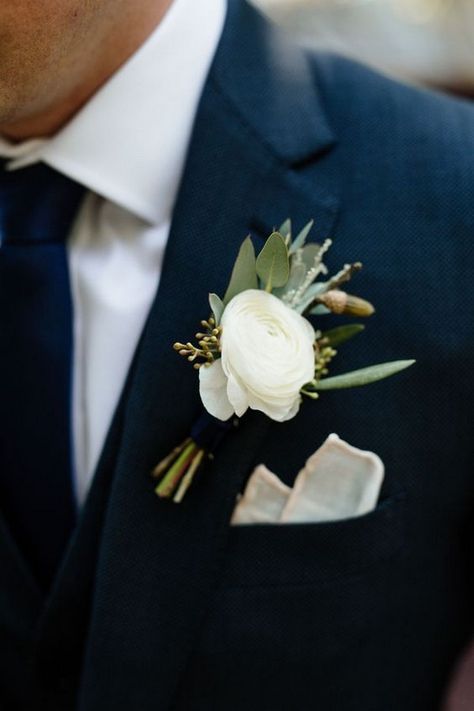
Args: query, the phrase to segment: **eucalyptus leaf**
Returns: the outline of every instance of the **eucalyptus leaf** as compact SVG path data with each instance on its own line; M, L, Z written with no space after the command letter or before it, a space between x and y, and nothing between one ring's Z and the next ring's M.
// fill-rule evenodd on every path
M341 326L322 332L321 338L327 339L328 345L332 347L337 346L347 341L365 329L365 325L355 323Z
M289 251L290 259L290 271L289 278L284 288L274 290L274 293L280 298L291 291L296 292L303 284L307 278L308 273L315 265L316 258L321 248L317 243L311 243L300 248L291 255L291 247ZM306 309L312 299L305 300L304 308ZM324 290L318 286L316 294ZM301 314L303 309L298 308Z
M287 283L289 275L289 268L288 249L282 236L277 231L270 235L258 256L256 262L256 268L258 276L263 282L267 291L271 291L275 287L283 287Z
M248 289L258 289L255 252L253 244L248 236L241 245L223 301L225 307L234 296Z
M217 326L219 324L224 310L224 304L218 295L214 293L209 293L209 304L215 320Z
M297 249L302 248L305 244L307 238L314 224L314 220L310 220L303 228L293 241L290 247L289 252L290 255L295 253Z
M319 391L362 386L377 381L395 374L405 369L415 363L414 359L403 360L388 362L371 366L340 375L327 378L323 378L312 385L312 389Z
M290 272L288 281L284 287L274 289L273 294L280 298L285 294L293 290L295 291L300 287L304 280L307 272L306 266L303 261L298 261L294 255L290 262Z

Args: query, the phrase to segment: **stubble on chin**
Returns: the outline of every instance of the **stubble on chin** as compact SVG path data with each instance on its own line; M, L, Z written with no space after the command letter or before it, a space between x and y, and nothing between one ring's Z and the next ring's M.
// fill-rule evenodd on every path
M34 44L26 47L10 41L10 46L2 42L2 36L0 32L0 135L9 135L9 127L35 114L44 111L48 102L55 94L54 79L55 73L48 65L53 64L49 58L36 51Z

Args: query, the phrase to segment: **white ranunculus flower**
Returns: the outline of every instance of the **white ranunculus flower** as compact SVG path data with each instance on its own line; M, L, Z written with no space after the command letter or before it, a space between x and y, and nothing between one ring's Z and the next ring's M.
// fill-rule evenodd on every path
M313 379L315 360L313 346L315 338L314 330L309 321L283 303L280 299L262 290L251 289L236 295L226 307L222 316L221 359L215 361L209 366L204 366L199 369L201 399L208 412L218 419L225 420L235 414L240 417L249 408L261 411L274 420L284 421L292 418L299 409L301 397L299 392L302 386Z

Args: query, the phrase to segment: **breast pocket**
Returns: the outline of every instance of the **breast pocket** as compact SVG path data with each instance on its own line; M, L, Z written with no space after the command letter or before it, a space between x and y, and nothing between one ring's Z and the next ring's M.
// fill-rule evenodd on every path
M405 495L397 494L380 502L375 510L361 517L329 523L253 524L229 526L228 546L225 552L223 574L215 590L210 611L192 660L186 686L191 700L201 693L202 709L225 708L231 711L249 708L270 711L333 709L340 711L376 711L403 706L389 706L386 699L380 697L378 689L397 688L399 677L391 649L402 649L409 631L406 621L403 584L409 585L402 554L404 539Z
M380 502L374 511L362 516L333 522L281 524L245 524L230 527L228 542L221 585L225 587L279 586L290 585L313 585L360 574L388 561L400 551L404 542L404 522L405 494L401 492Z

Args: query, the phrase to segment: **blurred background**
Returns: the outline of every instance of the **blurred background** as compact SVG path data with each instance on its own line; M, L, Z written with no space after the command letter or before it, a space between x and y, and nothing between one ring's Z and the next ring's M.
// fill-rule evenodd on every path
M454 93L474 98L474 0L253 0L265 13L290 30L306 45L335 51L356 58L381 70L410 82L432 86Z

